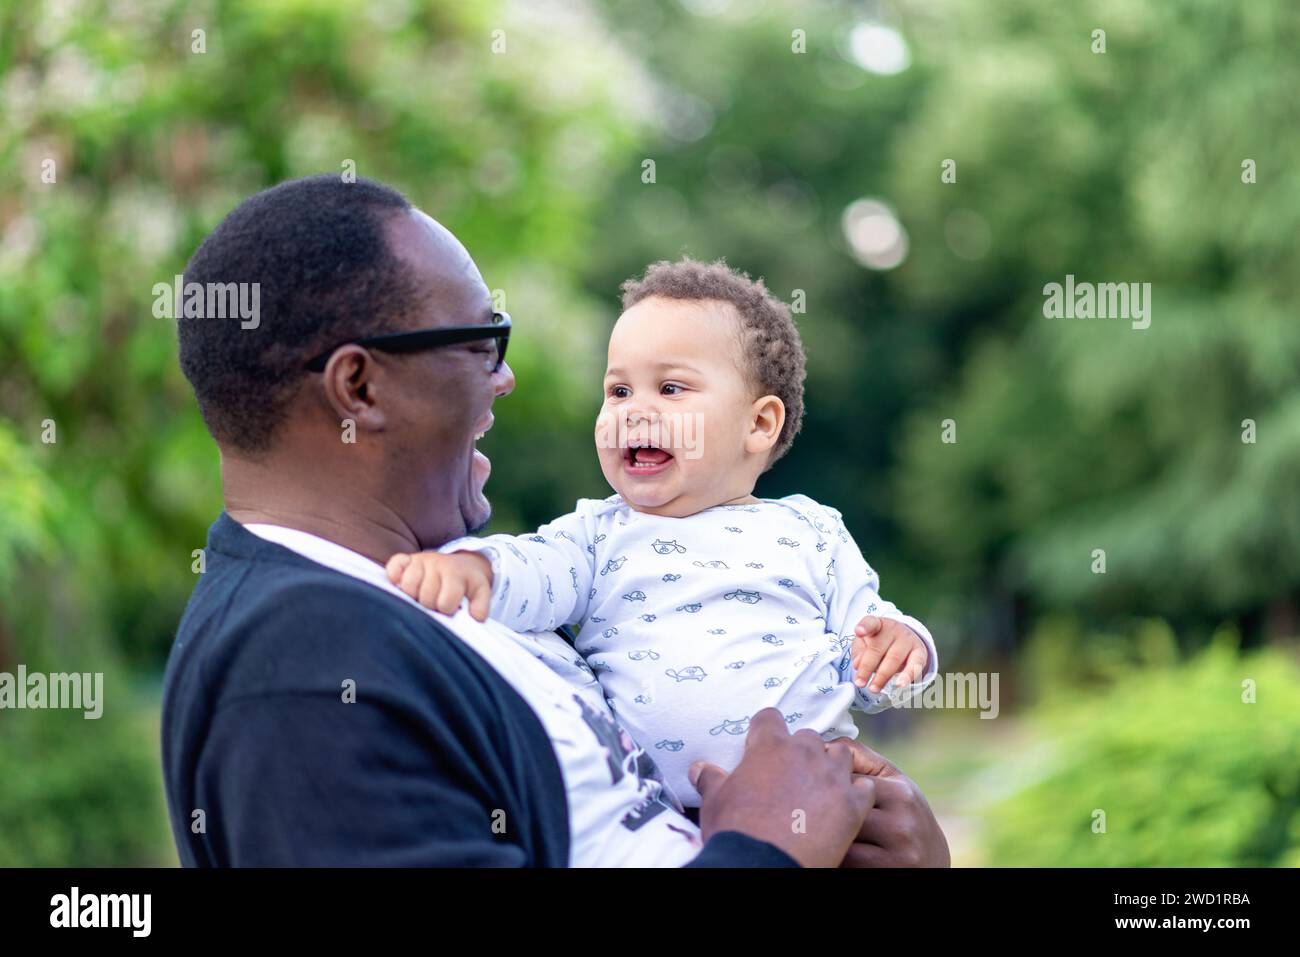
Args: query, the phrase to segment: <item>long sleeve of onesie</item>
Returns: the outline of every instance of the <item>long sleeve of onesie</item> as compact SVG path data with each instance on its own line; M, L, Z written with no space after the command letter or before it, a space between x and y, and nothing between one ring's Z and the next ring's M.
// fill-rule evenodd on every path
M603 537L597 533L592 510L583 499L576 510L540 527L535 534L522 536L494 535L485 538L465 537L451 541L439 548L440 552L470 551L482 553L491 563L493 574L491 617L514 630L521 632L551 631L560 626L581 621L594 591L596 546Z
M907 700L927 687L937 675L937 652L933 639L925 625L915 618L905 614L879 594L880 577L868 564L845 527L840 512L821 504L818 508L826 514L827 538L831 545L827 571L828 628L840 637L845 651L837 666L843 681L853 683L854 675L851 658L855 627L864 616L871 615L900 622L913 631L925 644L929 656L921 678L909 687L897 688L893 678L881 692L872 692L867 688L855 689L854 707L866 714L877 713Z

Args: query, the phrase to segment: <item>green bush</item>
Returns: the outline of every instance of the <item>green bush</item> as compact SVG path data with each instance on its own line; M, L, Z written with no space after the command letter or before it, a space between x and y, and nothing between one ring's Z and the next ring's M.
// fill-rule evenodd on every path
M1136 667L1104 691L1075 696L1057 691L1028 718L1045 746L1010 758L995 771L995 781L1015 781L1015 792L985 810L987 861L997 866L1300 866L1300 667L1292 654L1276 649L1240 656L1231 640L1219 639L1189 662L1160 668Z
M110 682L104 693L108 703L101 719L85 720L80 711L6 711L0 723L0 768L4 769L4 785L0 790L0 867L25 866L152 866L175 863L167 827L157 748L157 725L155 716L123 715L113 702L121 697Z

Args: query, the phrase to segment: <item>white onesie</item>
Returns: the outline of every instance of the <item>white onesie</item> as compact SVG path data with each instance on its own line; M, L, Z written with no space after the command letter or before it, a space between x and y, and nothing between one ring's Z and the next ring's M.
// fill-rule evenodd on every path
M682 519L637 512L615 495L604 500L580 499L575 511L541 527L535 535L456 539L438 551L483 551L494 572L491 617L520 632L550 632L564 624L580 624L574 665L594 673L620 723L656 760L670 788L685 806L699 806L699 796L686 777L691 762L704 759L729 770L739 763L751 716L765 707L777 707L792 730L811 727L827 738L858 735L848 707L873 714L924 689L937 672L937 651L926 627L877 595L879 580L854 544L837 511L802 495L710 508ZM923 677L912 686L875 693L854 686L850 654L856 623L868 614L905 623L925 642L929 657Z

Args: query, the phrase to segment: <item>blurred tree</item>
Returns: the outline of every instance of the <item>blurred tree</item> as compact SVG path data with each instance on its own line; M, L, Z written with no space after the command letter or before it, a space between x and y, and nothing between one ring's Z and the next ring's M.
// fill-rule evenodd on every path
M935 60L925 102L908 120L892 154L892 189L908 227L924 237L896 277L919 322L936 322L946 333L935 338L961 368L950 380L932 379L934 398L907 421L894 500L937 578L965 592L971 619L988 619L989 595L1019 594L1035 609L1074 608L1097 620L1132 614L1162 614L1203 632L1207 623L1275 606L1294 619L1300 572L1300 326L1296 322L1300 180L1287 164L1297 148L1293 95L1300 67L1289 52L1300 38L1300 9L1282 0L1225 8L1184 0L1167 3L1094 2L1065 5L999 0L909 20L917 46ZM1144 330L1118 319L1056 319L1044 317L1044 285L1076 281L1152 283L1151 325ZM943 158L957 160L957 183L939 182ZM956 420L958 442L940 442L940 420ZM1105 28L1105 53L1093 52L1092 30ZM1105 550L1105 574L1093 573L1093 549ZM1244 182L1247 159L1258 165L1256 182Z

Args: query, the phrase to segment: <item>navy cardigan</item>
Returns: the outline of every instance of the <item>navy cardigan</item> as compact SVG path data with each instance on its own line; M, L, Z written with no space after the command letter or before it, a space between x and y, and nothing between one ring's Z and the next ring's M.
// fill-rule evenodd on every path
M391 595L256 536L223 513L209 530L204 571L182 618L165 675L162 723L163 768L171 825L181 861L185 866L565 866L569 853L568 806L560 768L540 721L523 699L481 657L429 616ZM792 866L795 862L776 847L738 832L715 834L690 866ZM364 690L353 707L338 707L346 678ZM492 814L504 809L509 833L493 834Z

